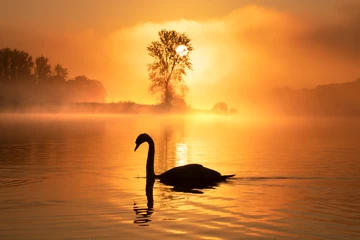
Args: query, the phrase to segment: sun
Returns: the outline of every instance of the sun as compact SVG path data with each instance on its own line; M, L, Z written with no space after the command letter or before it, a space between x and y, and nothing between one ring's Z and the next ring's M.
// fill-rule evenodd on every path
M184 45L179 45L176 49L176 53L182 57L183 56L187 55L189 51L188 50L186 46Z

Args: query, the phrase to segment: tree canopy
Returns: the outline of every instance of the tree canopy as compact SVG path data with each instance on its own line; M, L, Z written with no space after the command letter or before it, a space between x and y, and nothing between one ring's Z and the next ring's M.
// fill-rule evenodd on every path
M42 56L35 58L35 74L38 82L46 81L51 75L51 64L49 63L49 59L43 56Z
M0 50L0 79L3 81L14 81L26 78L30 78L34 64L30 55L26 52L17 50L17 49L12 50L9 48L5 48Z
M183 76L186 75L186 70L192 70L192 65L189 53L194 50L191 44L191 39L184 33L180 33L174 30L166 30L164 29L158 32L159 40L151 42L147 47L148 53L153 59L153 62L147 65L148 68L149 78L151 82L149 88L149 92L152 94L157 94L161 102L167 106L172 106L180 98L184 98L188 90L188 88L183 80ZM183 54L177 53L176 49L181 45L186 52Z
M212 112L219 114L227 114L228 112L228 105L224 102L219 102L215 104L212 109Z

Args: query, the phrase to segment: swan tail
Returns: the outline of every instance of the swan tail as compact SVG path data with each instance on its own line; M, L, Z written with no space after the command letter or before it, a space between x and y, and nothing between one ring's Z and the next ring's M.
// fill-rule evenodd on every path
M226 180L227 179L235 176L237 174L233 174L229 175L223 175L221 176L222 180Z

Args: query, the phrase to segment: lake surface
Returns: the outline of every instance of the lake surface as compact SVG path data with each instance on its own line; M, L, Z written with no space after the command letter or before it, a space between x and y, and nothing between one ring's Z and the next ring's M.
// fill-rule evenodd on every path
M100 116L76 115L61 116L55 115L0 115L0 239L8 240L17 239L194 239L360 239L360 119L250 119L235 117ZM191 163L199 163L225 174L237 173L235 178L212 189L200 189L191 193L174 191L171 187L155 182L153 189L154 207L149 209L145 189L145 168L148 146L144 144L134 153L135 138L144 131L154 138L156 150L155 173L161 173L173 167Z

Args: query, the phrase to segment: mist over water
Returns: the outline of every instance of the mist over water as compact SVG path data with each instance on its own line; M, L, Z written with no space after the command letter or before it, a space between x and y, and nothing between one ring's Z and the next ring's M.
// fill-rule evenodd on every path
M221 116L202 116L172 117L145 115L32 115L10 114L0 116L0 239L132 239L136 238L163 239L360 239L360 222L360 195L358 188L360 181L360 119L334 118L249 118ZM134 153L136 136L144 132L150 134L155 142L155 172L159 174L173 167L196 162L225 174L237 173L235 178L212 189L203 189L195 194L174 191L171 187L155 182L153 188L154 207L149 209L145 189L145 166L148 146L143 145Z

